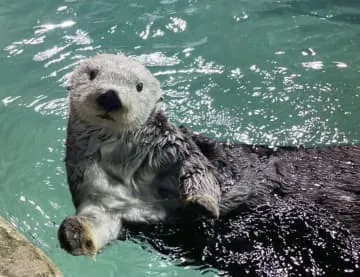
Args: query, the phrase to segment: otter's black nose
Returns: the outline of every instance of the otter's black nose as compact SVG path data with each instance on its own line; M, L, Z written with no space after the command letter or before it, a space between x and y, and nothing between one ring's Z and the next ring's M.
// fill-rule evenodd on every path
M109 112L117 110L121 108L122 106L122 104L115 90L109 90L99 96L96 100L99 105L107 112Z

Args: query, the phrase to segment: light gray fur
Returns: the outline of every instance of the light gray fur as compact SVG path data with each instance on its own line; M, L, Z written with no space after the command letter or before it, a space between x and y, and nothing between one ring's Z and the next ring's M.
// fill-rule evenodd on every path
M198 196L208 198L218 207L221 194L217 179L212 172L212 166L193 141L182 133L176 126L170 123L164 114L161 105L162 95L159 83L144 66L125 56L102 54L84 61L73 73L69 90L70 106L66 145L66 166L68 181L76 210L76 216L83 217L90 223L98 249L115 239L121 234L124 222L141 223L153 223L169 219L178 209L182 209L187 199ZM110 89L116 91L124 106L120 110L106 113L107 119L102 118L105 113L96 103L96 97ZM94 80L89 80L90 70L97 70L98 74ZM143 82L143 90L139 93L135 87L139 82Z

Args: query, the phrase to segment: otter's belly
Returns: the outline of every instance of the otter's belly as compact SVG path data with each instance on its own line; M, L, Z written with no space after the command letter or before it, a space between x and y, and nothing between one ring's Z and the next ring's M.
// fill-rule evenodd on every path
M101 148L101 158L90 168L86 170L85 175L88 176L89 190L97 202L101 202L102 206L110 210L130 215L131 218L138 217L141 213L152 212L160 218L164 218L169 214L173 213L181 204L177 182L177 168L171 167L159 170L152 168L147 158L150 149L140 148L130 143L124 144L117 141L105 144Z
M80 205L80 210L89 206L100 206L109 212L116 214L122 219L127 222L140 223L155 223L160 221L164 221L174 216L181 207L182 203L176 190L172 189L175 185L176 179L174 176L156 176L156 174L151 174L147 172L138 172L131 178L123 178L115 174L113 168L110 173L109 168L105 169L99 164L94 164L85 171L85 181L82 185L82 197L84 205ZM129 181L123 182L124 179Z
M115 189L117 192L118 198L131 198L134 200L151 203L152 202L160 202L164 200L180 200L180 194L177 175L175 171L170 170L159 172L154 171L151 167L142 167L137 169L132 175L126 174L120 174L126 171L123 169L119 169L120 166L108 165L104 168L108 182L107 186L109 190Z

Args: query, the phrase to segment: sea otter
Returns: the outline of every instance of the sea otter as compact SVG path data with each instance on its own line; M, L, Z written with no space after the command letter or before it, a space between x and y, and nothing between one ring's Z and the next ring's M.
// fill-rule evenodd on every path
M102 54L86 60L75 70L70 81L69 92L70 105L66 144L66 172L76 214L65 218L58 231L61 247L73 255L93 255L113 240L124 238L127 230L150 226L159 227L147 232L155 248L165 250L164 244L176 245L176 241L170 240L159 226L180 226L176 234L192 230L199 235L194 242L190 237L180 243L188 256L221 269L235 277L242 270L241 255L258 245L257 239L272 244L277 234L283 236L282 246L289 242L286 237L293 233L294 244L303 247L297 228L301 228L308 242L320 233L327 239L331 256L345 261L351 272L358 270L359 257L353 254L359 250L358 239L360 232L360 146L344 146L316 148L281 147L276 150L262 146L218 142L203 135L194 133L185 127L179 127L170 122L162 107L163 97L159 82L143 65L128 57L120 55ZM285 263L278 266L285 272L294 272L296 266ZM316 263L318 258L317 246L313 245L308 254ZM324 262L324 272L333 272L333 264ZM304 258L304 254L294 253L292 255ZM273 262L281 258L274 253ZM209 251L208 259L204 253L205 248ZM271 225L276 232L266 230ZM246 229L252 221L254 228ZM244 240L247 231L249 241ZM253 272L261 272L260 266ZM272 217L276 222L267 222ZM192 245L187 245L187 241L193 241Z

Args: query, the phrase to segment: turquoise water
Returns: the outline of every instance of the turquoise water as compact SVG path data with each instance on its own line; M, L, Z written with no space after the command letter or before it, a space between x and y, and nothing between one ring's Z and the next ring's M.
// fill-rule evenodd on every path
M175 262L167 260L143 245L128 241L116 243L109 247L94 261L89 258L70 256L60 249L56 236L57 226L65 216L74 212L67 186L63 162L67 104L65 85L70 72L83 58L100 52L121 53L133 56L145 63L161 82L166 96L166 108L173 122L184 124L218 139L275 145L292 144L318 145L360 143L360 77L360 2L354 0L280 1L261 0L255 1L179 1L175 0L149 1L86 1L82 0L53 1L37 0L25 2L2 0L0 4L0 23L2 30L0 41L0 128L1 132L0 179L0 214L16 225L24 234L49 255L67 276L215 276L214 271L203 274L194 267L177 267Z

